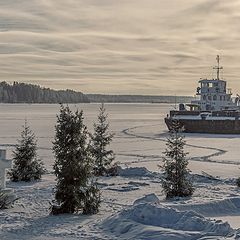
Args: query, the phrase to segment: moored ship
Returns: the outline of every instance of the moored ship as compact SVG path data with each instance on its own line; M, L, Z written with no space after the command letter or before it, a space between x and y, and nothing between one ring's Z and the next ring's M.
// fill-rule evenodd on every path
M199 83L199 87L197 89L197 94L198 99L194 100L189 104L179 104L179 110L170 111L170 114L165 118L165 122L169 130L171 130L174 122L178 122L180 126L184 132L195 133L202 133L225 134L240 134L240 109L239 98L238 94L234 100L232 97L231 89L227 89L227 82L221 79L220 78L220 71L222 68L219 63L220 59L217 55L217 66L213 68L217 70L216 78L211 80L207 79L200 79Z

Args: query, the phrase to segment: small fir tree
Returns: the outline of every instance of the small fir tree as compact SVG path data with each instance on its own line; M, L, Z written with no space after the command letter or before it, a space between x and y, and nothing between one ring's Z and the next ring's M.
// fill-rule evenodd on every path
M57 124L55 127L56 135L53 144L53 149L55 156L54 171L57 178L57 183L55 191L55 198L58 205L52 207L52 214L67 213L73 213L81 210L85 214L92 214L97 213L100 203L100 192L93 177L92 170L92 161L89 148L87 127L83 124L83 111L72 112L68 106L67 107L61 106L60 113L57 117Z
M184 152L184 147L186 143L185 142L184 137L181 133L181 129L178 122L175 122L170 132L170 135L167 140L167 148L164 153L165 155L163 169L164 173L164 177L162 182L162 186L167 198L192 196L194 190L192 183L189 178L188 161L186 158L187 153Z
M13 168L10 170L9 175L11 180L14 181L24 181L28 182L29 181L41 179L42 175L44 174L46 170L45 169L42 161L38 158L37 151L37 141L34 134L30 128L27 124L26 120L25 123L23 127L23 131L21 133L21 137L18 141L18 144L13 152Z
M99 110L98 121L97 123L94 123L94 132L91 136L92 143L91 146L91 151L95 162L94 167L94 172L96 176L99 176L108 175L110 169L112 169L112 168L111 164L114 159L114 154L112 150L108 149L109 146L112 140L114 135L110 133L109 132L109 124L107 120L108 114L107 116L106 110L104 106L104 104L102 104Z
M237 177L236 183L239 188L240 186L240 176L238 179Z
M5 209L11 208L16 200L18 200L13 193L8 193L3 191L5 190L0 189L0 210Z

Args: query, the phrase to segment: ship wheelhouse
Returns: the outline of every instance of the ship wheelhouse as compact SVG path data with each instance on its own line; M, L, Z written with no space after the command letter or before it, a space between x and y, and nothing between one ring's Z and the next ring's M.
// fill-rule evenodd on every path
M237 104L232 101L232 95L231 90L226 88L227 84L226 81L220 79L220 70L224 68L219 66L219 56L217 56L217 63L218 65L213 68L217 70L217 74L216 79L201 79L199 82L199 86L198 86L196 95L198 99L191 102L190 106L190 110L211 111L232 110L236 109L236 105ZM196 105L198 106L194 108L192 108L191 107L191 106Z
M205 111L217 111L231 109L236 105L233 103L231 95L232 95L231 91L226 89L226 81L222 80L215 79L211 80L205 79L199 81L199 86L197 89L197 94L195 95L199 96L199 100L194 100L190 103L193 104L198 105L198 110Z

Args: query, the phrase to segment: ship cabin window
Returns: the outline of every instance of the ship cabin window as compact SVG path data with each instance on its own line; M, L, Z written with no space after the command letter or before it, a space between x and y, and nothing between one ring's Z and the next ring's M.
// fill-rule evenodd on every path
M215 101L217 100L217 96L215 94L213 97L214 102Z
M208 87L208 83L201 83L201 87L204 88Z
M203 95L203 100L206 100L206 95Z
M218 83L214 83L214 85L213 83L214 87L218 87Z
M224 95L224 100L225 102L226 98Z
M210 102L212 99L212 98L209 94L208 99Z
M222 96L220 96L220 101L222 101Z
M210 89L211 88L213 87L213 83L209 83L208 85Z

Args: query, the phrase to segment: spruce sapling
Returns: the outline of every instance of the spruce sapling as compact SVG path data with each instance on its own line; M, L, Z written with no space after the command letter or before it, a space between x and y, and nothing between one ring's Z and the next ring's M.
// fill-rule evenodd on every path
M237 177L236 183L239 188L240 186L240 176L238 179Z
M188 161L186 158L187 153L184 152L184 147L186 143L185 142L184 137L181 133L181 129L178 122L175 122L170 132L170 136L168 137L166 145L167 147L164 153L165 155L163 168L164 176L162 183L162 186L167 198L192 196L194 190L192 183L189 178Z
M112 141L114 135L110 133L109 132L109 124L107 120L108 116L105 108L103 103L99 109L98 122L94 124L94 132L91 136L92 143L91 144L91 149L92 155L94 159L95 164L94 167L94 172L96 176L102 176L110 174L110 168L112 173L113 172L114 172L111 165L113 160L114 160L114 155L113 151L109 149L109 146Z
M83 111L72 112L69 107L65 107L61 105L60 113L57 117L57 123L55 127L55 133L56 131L55 139L53 143L53 150L55 155L54 172L57 178L57 183L55 191L55 197L57 204L52 206L52 214L71 213L81 211L85 214L92 214L97 213L100 203L100 192L96 184L96 182L92 174L93 165L89 147L87 127L84 124Z
M26 120L25 123L23 127L23 131L21 133L21 137L18 141L18 144L13 152L13 168L10 170L9 175L11 180L14 181L24 181L28 182L29 181L41 179L42 175L44 174L46 170L45 169L42 161L38 158L37 151L37 141L34 134L30 128L27 124Z

